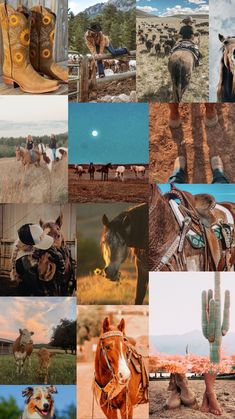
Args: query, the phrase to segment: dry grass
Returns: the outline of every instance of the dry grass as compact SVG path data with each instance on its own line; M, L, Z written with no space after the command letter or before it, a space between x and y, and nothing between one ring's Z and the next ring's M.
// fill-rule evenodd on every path
M157 57L154 48L149 54L145 46L146 45L139 45L137 36L137 89L138 101L144 102L148 101L159 102L172 102L172 85L170 75L168 69L168 63L169 57ZM183 97L183 102L203 102L209 100L209 60L208 35L202 35L200 43L200 50L203 56L203 65L198 67L194 70L193 75L188 88ZM137 19L137 25L142 26L144 21L150 24L163 23L167 23L170 27L174 27L179 31L181 18L173 17L168 18L145 18L144 20L141 18ZM206 18L197 18L197 23L205 22ZM157 43L159 40L159 33L157 32Z
M51 173L49 171L45 164L41 162L41 167L31 166L25 171L21 162L17 162L15 158L2 158L0 161L0 201L6 203L25 203L29 202L34 203L59 203L66 202L68 198L68 164L67 157L55 163Z
M118 282L113 282L100 275L91 275L78 278L77 285L78 304L82 305L91 304L107 305L114 304L119 304L117 305L126 304L124 305L131 304L130 305L134 304L137 283L135 273L133 272L128 272L123 270L122 273L121 280ZM148 297L145 297L144 304L148 304Z

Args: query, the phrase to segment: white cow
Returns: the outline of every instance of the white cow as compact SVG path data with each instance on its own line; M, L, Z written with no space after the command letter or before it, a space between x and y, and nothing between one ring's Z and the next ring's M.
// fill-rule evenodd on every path
M118 166L116 170L115 177L116 178L119 180L120 179L123 183L124 179L125 167L123 166Z

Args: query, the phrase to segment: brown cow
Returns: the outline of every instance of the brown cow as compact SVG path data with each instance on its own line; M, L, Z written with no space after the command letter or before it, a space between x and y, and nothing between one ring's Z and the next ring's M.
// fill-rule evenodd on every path
M50 364L50 358L57 354L52 352L51 352L46 348L41 348L37 353L39 360L38 375L43 377L44 384L48 384L48 372Z
M13 345L13 354L15 359L16 365L16 373L18 374L22 374L23 368L26 361L28 361L28 364L31 365L31 361L30 357L33 351L33 342L31 337L34 333L35 332L30 332L26 329L19 329L20 337L19 335Z

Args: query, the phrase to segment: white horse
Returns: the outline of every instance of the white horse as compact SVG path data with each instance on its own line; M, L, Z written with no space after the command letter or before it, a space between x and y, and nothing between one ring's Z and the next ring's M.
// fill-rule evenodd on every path
M118 166L115 173L115 179L116 177L118 181L120 179L123 183L124 179L125 167L123 166Z
M142 175L143 178L145 176L146 168L144 166L140 166L134 165L135 166L131 166L130 170L134 172L136 177L138 177L138 175Z
M74 165L75 173L76 174L79 176L80 179L82 176L82 174L86 173L85 168L84 170L83 166L76 164Z

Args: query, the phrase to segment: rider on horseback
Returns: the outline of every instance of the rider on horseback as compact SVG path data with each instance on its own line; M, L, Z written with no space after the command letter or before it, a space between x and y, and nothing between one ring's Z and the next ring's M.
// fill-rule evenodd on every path
M57 158L56 155L57 142L56 138L54 134L51 134L49 145L49 148L52 150L53 154L54 161L56 161Z
M31 156L33 162L35 159L35 155L33 149L34 151L34 143L33 139L31 135L28 135L28 136L26 140L26 148L29 152Z
M200 60L202 57L202 55L199 50L198 46L194 41L195 36L198 37L199 35L198 33L194 31L193 24L195 22L191 16L189 16L184 19L183 19L181 23L185 24L181 28L179 32L179 37L181 38L177 44L173 47L172 52L178 49L184 49L182 48L188 49L192 52L195 57L196 66L202 65L201 64Z

